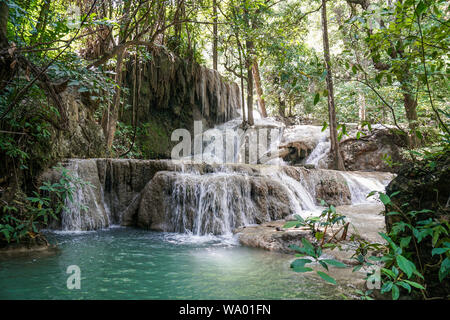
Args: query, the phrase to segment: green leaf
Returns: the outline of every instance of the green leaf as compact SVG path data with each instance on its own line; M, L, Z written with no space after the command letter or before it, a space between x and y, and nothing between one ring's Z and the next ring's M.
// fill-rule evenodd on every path
M401 255L397 255L396 257L396 261L400 269L406 273L409 279L412 275L414 270L416 269L414 263L413 263Z
M381 271L385 274L389 276L393 279L397 278L396 277L395 273L390 270L385 268L381 268Z
M317 92L314 98L314 105L315 105L319 102L320 96L319 92L318 94Z
M327 274L323 272L319 271L317 271L317 273L321 278L330 283L336 285L336 283L335 279L331 277Z
M355 272L360 270L363 266L364 265L359 265L355 266L352 270L352 272Z
M297 246L299 245L292 244L294 245L289 245L288 247L293 250L294 250L303 254L305 254L305 249L301 247Z
M409 237L405 237L401 238L400 242L400 246L403 248L406 248L409 244L411 240L411 236L407 236Z
M378 192L376 191L371 191L367 196L366 198L368 198L376 194Z
M291 263L291 268L302 267L306 266L305 265L305 264L313 262L309 259L297 259L295 260Z
M339 268L345 268L347 265L343 263L333 259L324 259L320 261L323 261L328 264Z
M379 195L380 199L384 205L386 205L390 203L391 201L389 196L385 194L380 192Z
M434 248L432 251L432 256L434 256L436 254L442 254L450 250L450 248Z
M382 294L387 292L391 291L393 286L393 282L391 281L384 283L382 287L381 288L381 292Z
M318 260L319 264L321 264L323 268L325 268L328 272L328 267L326 263L324 262L322 261L324 260Z
M447 277L450 272L450 259L449 257L445 257L447 258L442 262L441 267L439 271L439 279L441 282Z
M420 289L425 290L425 288L423 286L416 282L408 280L404 280L402 281L416 288Z
M394 284L392 287L392 296L393 300L397 300L399 297L400 291L398 286Z
M288 221L287 223L283 225L283 228L287 228L296 227L300 226L300 223L297 221Z
M302 238L302 242L304 250L304 252L313 257L316 257L314 247L306 238Z
M305 272L309 272L313 270L312 268L308 267L295 267L294 266L293 271L302 273Z
M411 290L411 286L407 283L403 281L399 281L398 283L397 281L397 285L401 286L402 287L408 291L410 294Z
M416 14L419 18L423 12L426 11L427 7L423 1L420 1L416 8Z

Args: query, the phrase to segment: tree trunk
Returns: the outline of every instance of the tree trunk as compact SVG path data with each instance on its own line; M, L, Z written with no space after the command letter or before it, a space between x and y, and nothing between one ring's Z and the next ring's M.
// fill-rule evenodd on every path
M124 46L117 54L117 58L115 74L115 79L116 87L113 102L112 111L109 107L105 111L102 116L102 126L106 141L107 147L109 149L111 148L113 143L118 119L120 105L122 78L122 70L123 60L125 53L126 49ZM125 24L121 26L119 34L118 44L126 42L126 37L125 32L132 17L129 16L130 10L131 1L124 2L123 15L127 17Z
M333 168L336 170L345 170L344 163L340 152L338 139L337 138L337 125L335 107L333 85L332 72L330 60L330 55L328 33L327 23L326 0L322 0L322 18L323 36L324 58L326 63L327 73L326 79L328 94L329 128L330 126L330 152L333 158Z
M43 4L41 5L41 9L39 15L38 21L36 27L36 34L32 37L31 42L32 44L41 41L42 37L47 25L48 15L50 9L50 5L51 1L49 0L44 0Z
M403 94L404 98L404 106L406 115L408 122L409 130L408 143L410 148L414 148L417 147L419 143L417 137L416 133L418 124L417 121L418 120L417 115L417 103L416 101L410 93L405 93Z
M247 51L248 49L247 56L246 66L247 70L247 105L248 117L247 115L249 125L254 125L253 110L253 76L252 72L253 58L251 53L253 45L253 41L246 40Z
M280 95L279 97L278 95L278 103L279 101L278 111L279 115L284 118L285 116L285 108L286 110L285 100L281 99Z
M245 106L244 87L244 83L243 68L243 64L241 56L241 50L239 51L240 65L240 72L241 92L241 96L242 114L243 122L245 125L246 121Z
M9 52L0 53L0 92L2 92L5 87L13 76L13 70L11 70L11 64L13 60ZM9 16L9 8L5 2L1 1L0 4L0 51L3 51L9 47L7 36L7 24Z
M261 80L259 70L258 63L256 59L255 60L253 64L253 74L255 82L255 85L258 97L258 102L260 110L262 117L267 117L267 113L263 96L263 92L261 84Z
M366 103L364 94L360 93L358 96L359 110L359 121L358 128L361 129L362 125L362 124L366 119Z
M216 70L218 69L218 37L217 18L217 5L216 0L213 0L213 16L214 14L213 23L213 69Z
M408 145L411 149L417 147L419 143L416 134L418 122L417 111L417 102L414 98L413 89L408 82L411 78L409 71L410 66L408 64L404 64L401 69L402 69L401 73L399 72L395 74L400 83L403 94L403 98L405 113L408 123L409 130L408 139Z
M102 126L106 141L107 146L108 150L112 146L116 129L120 104L121 91L122 79L123 51L121 51L117 56L116 73L115 78L116 88L114 96L113 105L111 111L109 108L103 113L102 120Z

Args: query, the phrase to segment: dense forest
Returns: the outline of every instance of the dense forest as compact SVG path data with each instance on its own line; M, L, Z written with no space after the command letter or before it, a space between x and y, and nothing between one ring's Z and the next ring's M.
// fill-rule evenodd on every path
M62 214L77 188L87 183L57 164L72 158L145 159L170 159L172 131L178 128L194 131L194 121L201 117L208 128L239 117L239 128L245 130L260 126L264 119L274 119L288 126L305 125L318 126L329 135L329 159L324 169L396 172L397 176L379 197L384 206L387 229L384 247L360 242L358 264L370 263L366 252L385 252L378 261L384 262L382 292L395 299L401 294L417 293L418 298L448 297L450 265L449 215L450 151L450 120L449 51L450 41L449 2L442 0L102 0L0 0L0 246L49 244L41 230ZM377 145L395 145L396 153L377 153L376 170L349 158L348 152L372 152L370 139L377 139L384 135ZM327 201L324 215L326 222L312 231L325 231L314 240L323 249L328 226L338 222L333 202ZM285 150L298 152L296 160L308 157L316 146L292 143ZM62 178L53 183L43 181L42 174L57 165ZM321 256L305 242L298 253L312 257ZM286 228L309 224L302 217ZM149 222L138 217L136 225L148 227ZM293 271L309 272L302 262ZM362 298L370 298L372 292L361 291ZM326 275L319 273L323 280L333 283Z

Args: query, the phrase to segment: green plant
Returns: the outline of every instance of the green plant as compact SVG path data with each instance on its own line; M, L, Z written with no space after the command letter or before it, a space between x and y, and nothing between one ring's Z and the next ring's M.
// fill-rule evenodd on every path
M364 291L360 290L355 290L355 293L359 295L361 300L374 300L371 296L373 292L373 290L368 290Z
M418 248L418 244L427 239L431 242L432 246L431 256L440 255L439 268L439 281L443 281L450 274L450 244L448 236L450 224L446 221L438 221L431 218L417 218L432 213L432 210L425 209L418 211L413 210L406 212L392 202L391 198L399 194L399 191L389 195L382 192L370 192L369 197L378 194L381 202L387 206L393 207L395 211L386 212L386 216L399 216L403 218L393 223L389 234L379 233L386 243L371 243L360 239L350 238L358 243L358 247L353 257L359 263L352 271L357 271L364 266L371 267L378 262L382 263L381 272L381 293L391 293L393 300L400 298L400 287L410 293L414 290L419 290L426 298L425 277L424 279L425 269L430 266L423 263ZM374 275L368 275L368 280ZM413 257L417 262L411 261Z
M344 228L343 235L346 235L346 231L345 216L342 215L336 212L336 208L332 205L328 205L324 200L321 200L321 204L326 207L318 217L308 217L304 219L299 215L294 215L296 220L287 222L283 227L286 228L306 226L313 234L318 243L316 248L312 243L305 238L302 238L302 247L295 245L291 245L290 248L297 252L296 256L301 257L308 256L307 258L297 259L291 263L291 268L297 272L308 272L313 270L312 268L304 266L309 263L317 263L327 270L329 265L341 268L346 267L345 264L333 259L321 259L322 253L322 248L327 247L334 248L337 246L331 243L331 242L342 229ZM333 284L336 284L336 280L323 271L316 271L319 276L326 281ZM340 224L344 225L332 234L326 242L325 239L327 231Z
M9 243L14 242L18 243L22 241L37 238L44 239L38 230L43 226L46 226L51 219L58 220L58 215L65 209L67 201L72 202L74 201L73 195L76 189L86 185L93 186L88 182L84 181L78 177L72 175L69 170L61 166L53 168L60 172L61 177L57 183L44 182L38 189L39 192L33 191L33 196L27 196L23 194L18 194L11 204L4 204L0 221L0 239ZM84 205L80 204L81 208Z
M292 245L289 247L297 252L296 257L303 257L303 258L294 260L291 264L291 268L296 272L306 272L313 271L312 267L307 267L304 265L311 263L317 263L321 265L324 269L329 270L329 266L335 266L333 267L343 268L347 266L343 263L333 259L321 259L322 253L322 248L319 246L315 247L305 238L303 238L302 241L303 246ZM332 284L336 284L336 280L323 271L316 271L319 276L327 282Z
M329 205L323 200L321 200L321 205L326 207L319 216L315 217L308 217L304 219L299 215L293 215L296 220L292 221L288 221L282 228L289 228L293 227L298 228L301 226L306 226L314 235L317 240L321 241L320 246L322 247L327 244L330 244L332 240L334 240L339 232L344 231L340 239L345 239L347 231L348 225L345 221L345 216L337 213L336 209L333 205ZM342 227L333 233L329 239L325 240L327 231L342 224Z

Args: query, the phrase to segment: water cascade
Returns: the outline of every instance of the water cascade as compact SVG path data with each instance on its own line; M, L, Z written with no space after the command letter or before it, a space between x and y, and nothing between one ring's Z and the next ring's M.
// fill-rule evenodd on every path
M130 225L154 230L202 235L211 234L217 235L230 234L235 228L284 218L292 214L304 216L320 214L321 210L319 198L335 205L360 204L378 200L374 197L367 199L367 194L373 190L382 191L392 178L393 174L381 172L344 172L322 169L312 169L299 166L288 166L282 157L284 151L295 145L308 151L309 155L305 159L305 164L312 164L320 168L324 167L329 147L328 134L318 126L300 125L288 127L272 118L264 119L256 115L254 127L246 130L241 129L241 119L237 118L205 131L194 139L202 138L200 151L194 155L195 163L190 157L175 161L161 160L95 159L81 160L71 159L66 166L75 177L88 181L88 185L76 190L73 202L67 201L67 208L63 213L59 228L63 230L92 230L108 227L112 224Z

